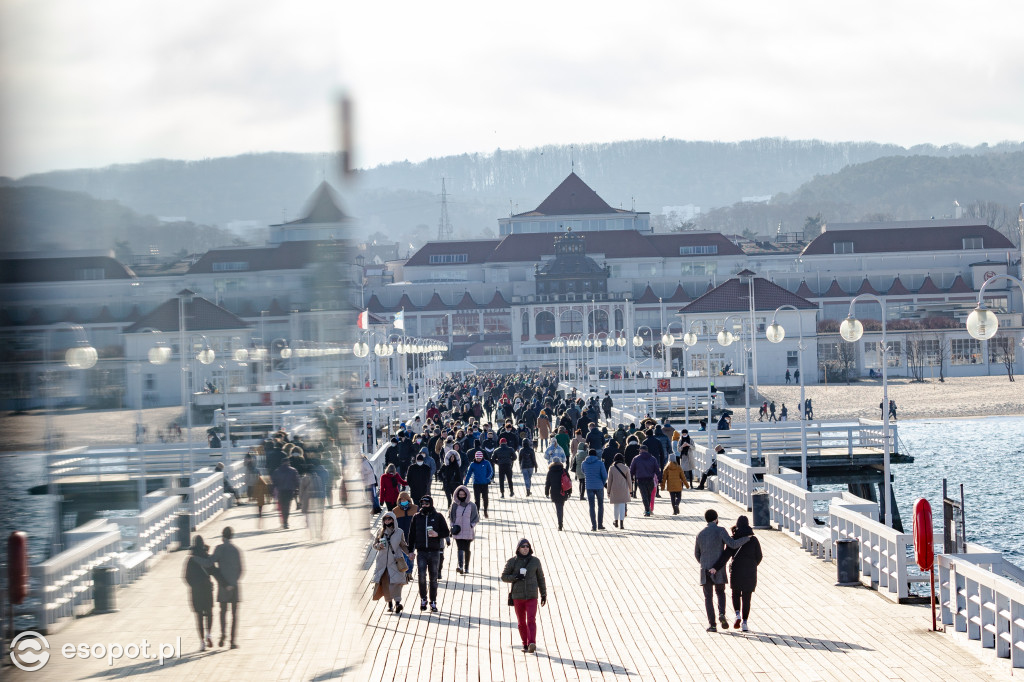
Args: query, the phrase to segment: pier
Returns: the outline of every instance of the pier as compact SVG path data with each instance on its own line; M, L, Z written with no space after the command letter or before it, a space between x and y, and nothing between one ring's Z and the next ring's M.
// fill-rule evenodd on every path
M49 638L52 656L44 671L50 679L104 679L142 674L159 679L267 678L313 680L574 680L647 679L651 680L764 679L832 680L921 679L993 680L1010 678L1010 664L981 657L981 647L954 645L949 634L931 632L927 607L890 603L872 589L835 587L835 566L808 555L786 532L757 531L764 551L748 634L733 630L707 633L693 552L694 535L704 526L702 511L714 506L727 528L743 510L716 493L684 492L681 516L671 516L667 501L659 499L654 518L641 518L639 502L631 505L627 531L590 532L585 503L574 499L566 503L566 531L556 532L552 504L540 496L493 500L489 519L479 524L471 575L458 576L449 550L439 591L439 615L419 612L415 583L405 589L406 612L397 618L371 599L368 513L352 489L349 506L327 509L327 540L313 543L298 518L290 531L281 531L273 514L260 521L251 505L230 509L200 529L208 544L216 546L222 526L231 525L244 556L239 650L216 648L199 654L193 619L181 575L185 552L168 553L134 584L117 592L119 613L79 616ZM514 616L506 604L507 586L497 580L503 566L520 537L527 536L544 563L550 602L539 611L538 653L520 654ZM157 665L156 661L64 659L59 650L67 643L162 642L182 637L182 657ZM31 679L31 674L14 672L13 679Z

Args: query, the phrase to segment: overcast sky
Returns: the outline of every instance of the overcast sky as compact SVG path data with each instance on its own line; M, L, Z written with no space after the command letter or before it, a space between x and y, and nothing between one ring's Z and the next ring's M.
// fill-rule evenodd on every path
M0 0L0 174L12 176L60 168L92 167L159 157L193 159L259 151L322 151L334 148L337 93L350 92L357 106L358 165L369 166L396 160L532 146L667 137L695 140L739 140L760 137L972 145L1024 138L1024 2L913 2L861 0L857 2L637 2L367 2L300 0L294 2L114 0Z

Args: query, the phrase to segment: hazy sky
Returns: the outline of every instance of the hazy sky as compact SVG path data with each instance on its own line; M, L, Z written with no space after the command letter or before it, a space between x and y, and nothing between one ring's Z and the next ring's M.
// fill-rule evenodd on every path
M665 137L698 140L737 140L768 136L913 143L976 143L1024 139L1024 2L859 1L855 2L637 2L368 2L297 0L291 2L115 0L0 0L0 174L14 176L58 168L90 167L160 157L195 159L256 151L323 151L335 145L335 97L344 88L357 102L358 165L505 148Z

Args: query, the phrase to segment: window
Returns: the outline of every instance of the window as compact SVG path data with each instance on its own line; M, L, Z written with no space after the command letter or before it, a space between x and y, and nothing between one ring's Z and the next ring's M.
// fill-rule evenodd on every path
M766 317L757 317L756 320L757 332L761 333L765 332L766 328Z
M624 318L622 309L617 309L614 311L615 331L622 331L624 328Z
M215 272L244 271L249 270L249 266L248 262L239 261L231 262L224 261L226 262L214 262L211 269Z
M430 264L468 263L468 254L434 254L429 257Z
M145 373L145 389L150 391L156 389L156 381L155 374L151 373Z
M718 251L718 244L712 245L697 245L683 246L679 247L679 256L694 255L717 255Z
M988 340L989 364L1002 364L1008 359L1011 363L1015 358L1015 345L1012 338L1004 336L1000 336Z
M940 342L936 339L925 339L920 342L920 351L923 356L925 365L936 366L940 364Z
M798 367L798 351L794 350L789 350L791 351L787 351L787 368L794 369Z
M468 278L466 272L461 270L436 270L430 272L430 280L435 281L466 281Z
M560 314L560 330L563 335L570 334L583 333L583 316L581 312L577 310L566 310Z
M681 263L681 277L699 277L712 276L717 273L717 263L712 262L696 263Z
M854 245L852 241L836 241L833 245L833 250L834 254L849 254L854 253Z
M818 357L819 363L823 365L829 362L834 362L839 360L839 344L834 342L818 342Z
M607 332L609 331L608 324L608 316L606 311L601 309L597 309L588 313L588 331L592 333Z
M972 236L962 238L962 248L966 250L984 249L983 237L979 236Z
M978 364L980 360L980 341L972 338L955 338L951 340L951 364L955 365Z
M484 333L510 333L511 329L510 314L506 313L484 313Z
M555 317L550 311L543 311L537 314L535 322L535 333L537 336L546 335L555 335Z
M104 268L81 268L76 270L76 280L100 280L105 279L105 272Z

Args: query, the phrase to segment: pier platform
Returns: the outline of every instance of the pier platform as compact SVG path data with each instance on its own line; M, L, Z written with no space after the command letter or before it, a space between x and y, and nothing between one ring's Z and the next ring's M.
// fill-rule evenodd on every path
M300 514L292 517L291 530L280 530L275 514L257 520L255 505L232 508L200 530L210 547L218 545L222 526L232 525L246 565L241 587L239 649L215 648L201 653L182 575L186 552L167 554L136 583L117 592L119 612L81 617L49 638L51 657L39 679L94 680L136 677L173 680L244 679L494 682L553 680L882 680L954 679L960 681L1010 679L1010 668L940 632L931 632L928 607L894 604L866 587L836 587L836 566L812 558L790 536L777 531L757 530L764 553L747 634L733 629L708 634L693 547L706 508L717 508L727 529L742 510L711 491L684 491L681 515L673 516L666 496L657 500L654 517L643 518L640 502L630 503L625 532L611 527L611 505L606 505L606 532L591 533L587 504L575 497L565 504L565 530L558 533L552 503L538 494L526 498L517 472L515 498L500 499L493 485L489 517L478 525L470 575L457 575L454 543L448 551L439 592L439 614L420 612L415 583L405 589L406 610L400 617L386 612L384 601L370 601L369 510L354 503L327 509L325 541L311 541ZM548 577L548 605L538 611L538 651L521 654L514 614L507 604L507 586L497 579L519 538L529 537ZM165 661L66 659L60 652L65 644L172 642L181 636L182 656ZM8 679L31 680L34 675L7 668ZM444 496L437 493L438 507L444 509Z

